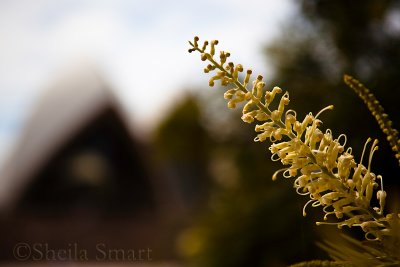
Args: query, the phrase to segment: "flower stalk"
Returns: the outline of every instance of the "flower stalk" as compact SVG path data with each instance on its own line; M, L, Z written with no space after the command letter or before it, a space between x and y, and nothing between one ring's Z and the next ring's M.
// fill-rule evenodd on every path
M347 140L346 135L342 134L335 138L329 129L324 132L320 129L322 122L319 118L324 111L333 109L333 105L323 109L314 116L311 112L302 120L298 120L296 112L286 108L290 101L288 92L283 92L281 88L275 87L270 90L264 90L265 84L262 76L258 75L250 85L252 70L247 69L242 80L240 73L244 72L243 66L229 61L230 53L220 50L219 59L215 57L218 40L206 41L199 47L199 38L195 37L193 42L189 41L190 47L189 52L200 52L201 60L209 62L203 71L213 75L209 80L209 85L213 87L218 80L223 87L228 87L223 97L228 100L228 108L234 108L241 103L245 103L242 110L242 120L247 123L256 122L255 131L257 135L253 141L262 142L268 139L271 143L269 149L272 153L271 160L280 161L285 167L274 173L272 179L276 180L280 174L285 178L294 178L294 187L299 195L308 195L310 199L304 207L302 215L306 216L306 208L309 204L313 207L321 206L325 214L323 222L317 222L317 225L326 224L333 224L340 228L358 226L364 231L366 240L381 241L392 234L391 224L395 220L399 220L399 214L384 214L386 193L383 189L382 177L371 172L371 165L374 153L378 149L377 140L373 141L370 149L367 166L363 165L364 157L368 146L372 140L368 138L359 164L354 159L351 147L345 148ZM371 201L375 193L379 206L371 207ZM272 108L271 103L277 103L277 108Z

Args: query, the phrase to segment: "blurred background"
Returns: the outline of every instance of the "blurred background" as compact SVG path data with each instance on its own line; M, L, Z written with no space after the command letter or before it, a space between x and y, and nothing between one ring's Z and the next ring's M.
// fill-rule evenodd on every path
M353 75L370 88L393 120L395 128L399 128L400 1L361 0L247 1L152 1L2 0L0 7L0 266L18 266L22 262L15 257L16 243L45 244L54 250L73 249L74 245L88 253L89 261L65 259L53 260L28 258L24 265L62 266L97 265L226 267L247 266L283 266L311 259L329 259L316 244L329 229L313 224L322 217L319 212L310 210L308 217L302 218L302 208L307 199L296 195L289 180L271 182L271 176L281 165L271 161L267 144L254 143L254 126L242 123L239 110L227 110L222 88L207 88L208 76L202 73L203 65L198 55L187 54L188 42L197 34L202 39L219 39L221 48L232 53L232 60L263 74L269 87L278 85L291 93L291 106L301 117L310 111L314 113L332 103L336 109L323 115L324 125L338 135L345 132L358 160L367 137L380 138L380 149L375 155L373 170L383 175L389 200L388 212L395 210L399 191L398 165L382 133L364 104L342 81L343 73ZM96 246L100 242L109 248L127 250L151 249L151 257L143 260L115 259L96 261Z

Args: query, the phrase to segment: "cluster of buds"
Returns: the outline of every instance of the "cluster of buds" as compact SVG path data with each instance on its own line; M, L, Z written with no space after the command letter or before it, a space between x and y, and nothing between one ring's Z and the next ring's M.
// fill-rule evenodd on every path
M349 75L345 75L344 80L347 85L354 90L367 106L371 113L375 118L379 125L381 129L386 135L391 148L395 154L396 159L398 160L400 166L400 140L398 136L399 132L392 127L392 122L389 118L388 114L386 114L383 108L375 97L368 88L367 88L357 80Z
M320 129L322 122L318 117L326 110L333 109L333 105L323 109L315 115L310 113L302 120L298 120L295 110L286 110L289 100L289 92L284 93L279 87L275 87L271 90L264 90L265 84L262 76L258 75L249 86L252 70L247 70L244 78L238 76L244 70L242 65L228 62L229 53L221 51L219 59L215 59L215 50L216 40L210 42L211 48L207 50L209 42L205 41L203 45L199 46L199 38L195 37L193 42L188 42L191 46L189 52L198 51L201 55L201 60L210 62L203 71L214 74L209 81L209 86L214 86L216 81L221 81L221 86L229 87L223 96L228 100L228 108L235 108L239 103L244 102L242 120L247 123L257 122L255 129L257 135L254 140L259 143L268 139L271 143L270 149L273 161L280 161L285 166L273 174L274 181L281 173L284 178L295 178L294 185L297 192L302 195L307 195L311 198L304 207L303 212L305 217L308 204L314 207L322 206L325 213L324 221L316 224L334 224L340 228L344 226L360 226L365 233L366 240L382 240L387 236L393 235L391 225L393 220L399 220L399 214L392 214L384 215L384 209L386 193L383 189L382 177L371 172L371 164L374 152L378 149L376 139L371 145L367 167L362 164L367 145L371 142L370 138L366 143L360 162L356 163L350 147L346 149L346 136L342 134L335 138L329 129L324 132ZM371 200L375 193L379 204L376 208L371 206ZM272 108L270 104L276 102L279 95L277 108Z

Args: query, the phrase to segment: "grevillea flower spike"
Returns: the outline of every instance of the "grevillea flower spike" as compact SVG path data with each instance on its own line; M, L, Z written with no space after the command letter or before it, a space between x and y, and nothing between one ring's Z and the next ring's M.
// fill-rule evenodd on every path
M307 195L310 199L304 207L303 212L305 217L307 206L317 207L321 206L325 214L322 222L317 222L317 225L326 224L336 225L340 228L358 226L364 231L367 240L380 242L395 235L392 226L398 224L400 214L384 214L386 193L383 189L383 182L382 177L372 172L371 165L374 153L378 150L378 141L369 139L365 142L364 150L358 163L354 159L351 147L346 148L347 137L343 134L335 138L331 130L322 131L320 127L322 123L320 116L325 111L333 109L333 105L323 109L314 116L311 112L300 121L295 111L285 107L289 104L289 94L278 87L266 91L263 77L259 74L250 84L252 71L247 68L243 79L238 75L244 71L243 65L227 61L231 54L222 50L216 58L216 50L217 40L206 41L200 46L198 36L191 42L189 52L200 52L201 60L209 62L203 72L212 74L208 84L213 87L218 80L223 87L228 87L223 97L228 100L228 108L234 108L240 103L244 102L242 120L247 123L256 122L255 130L257 134L254 141L259 142L270 141L270 149L273 161L280 161L285 167L274 173L272 180L277 179L279 175L288 178L294 178L294 187L299 195ZM371 201L375 195L378 205L373 207ZM272 102L278 102L277 108L270 107Z

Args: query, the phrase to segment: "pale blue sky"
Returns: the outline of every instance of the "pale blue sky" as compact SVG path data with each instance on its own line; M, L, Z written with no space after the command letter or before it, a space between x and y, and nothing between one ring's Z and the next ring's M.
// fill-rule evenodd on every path
M281 26L287 18L296 12L290 0L233 0L215 1L211 0L191 1L77 0L1 0L0 8L0 162L16 138L26 116L43 90L48 89L58 76L72 67L84 61L96 65L113 87L117 96L135 124L139 127L150 129L179 97L185 89L207 84L207 76L202 74L203 65L197 57L186 52L188 48L187 41L195 35L209 39L219 38L221 46L233 54L233 59L262 73L269 71L261 51L263 46L277 35Z

